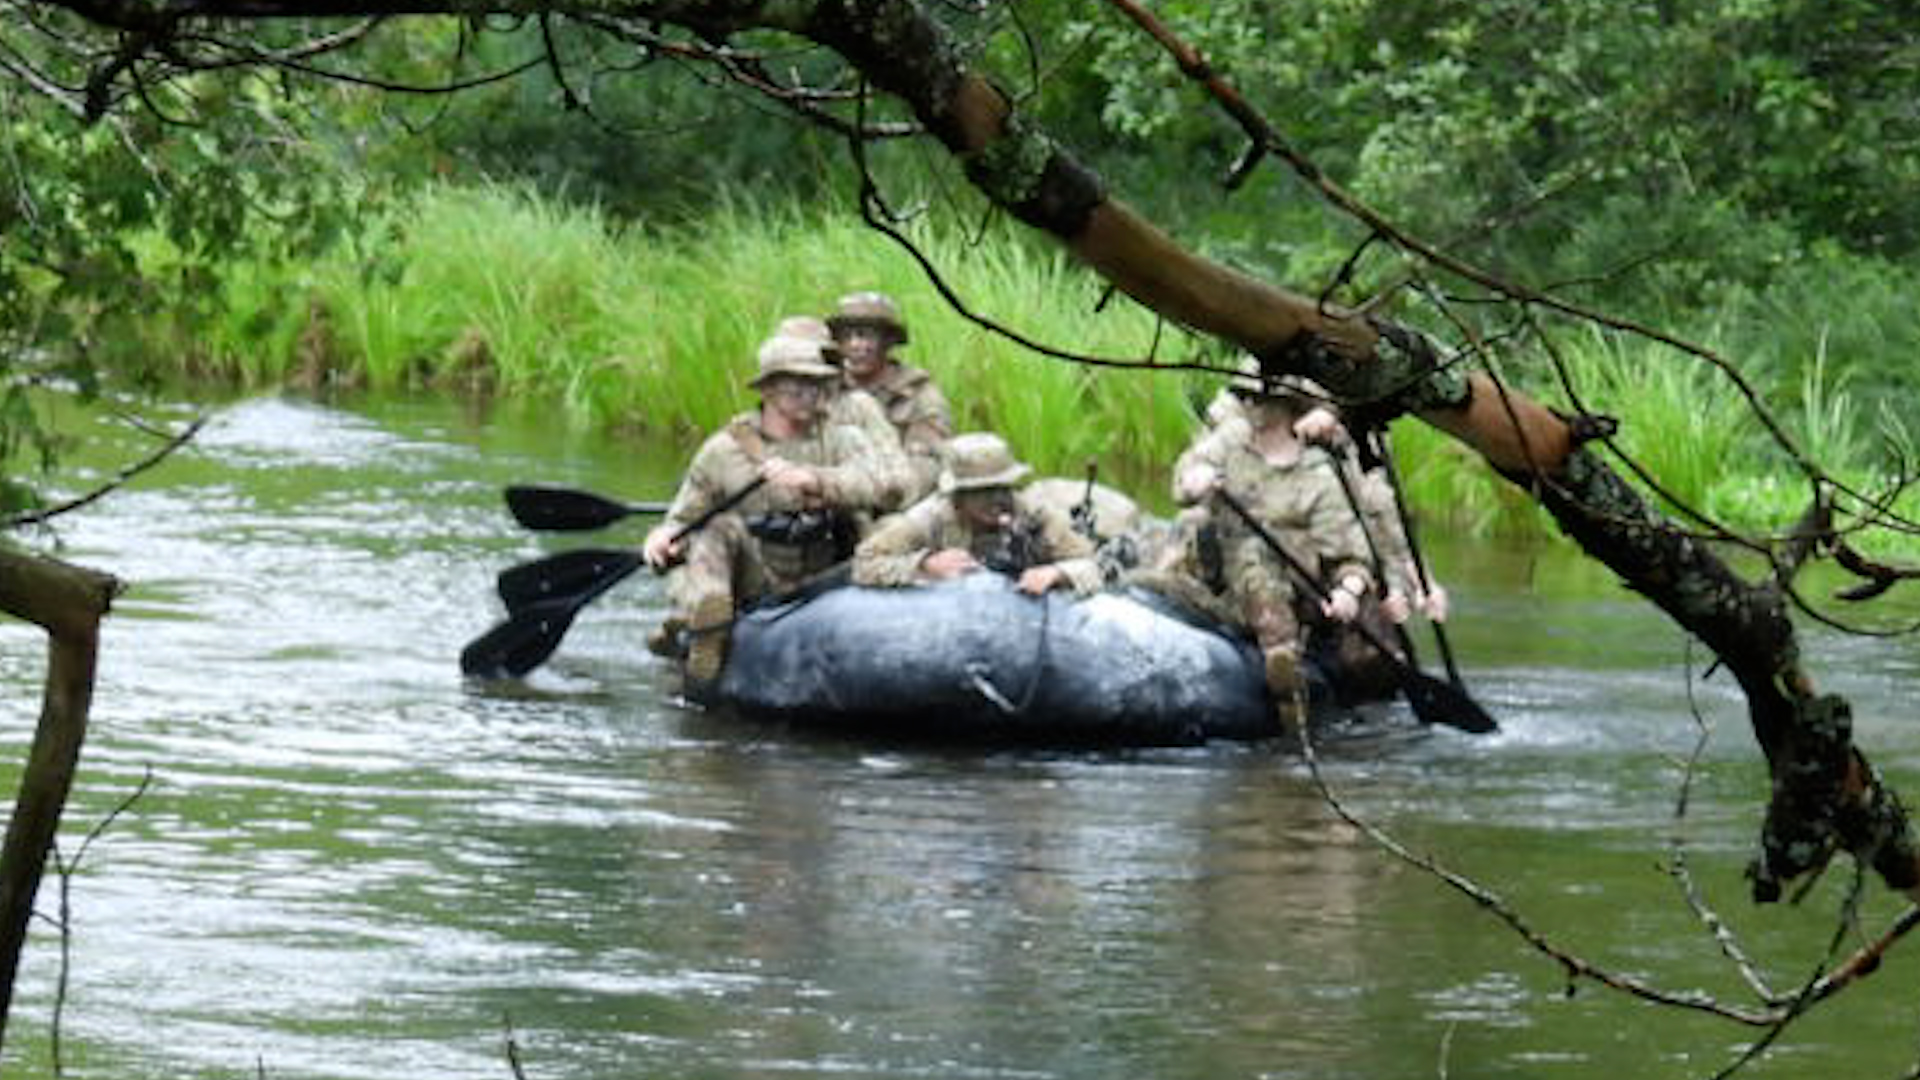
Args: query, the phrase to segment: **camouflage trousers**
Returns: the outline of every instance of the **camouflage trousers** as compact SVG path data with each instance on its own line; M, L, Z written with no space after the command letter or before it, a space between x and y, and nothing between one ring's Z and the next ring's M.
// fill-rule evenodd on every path
M1222 543L1221 562L1227 600L1252 633L1263 651L1289 646L1297 652L1302 646L1302 628L1295 607L1300 599L1293 572L1258 539L1244 537Z
M692 625L694 613L702 611L702 605L719 606L713 598L725 598L729 610L735 611L758 598L795 587L837 562L839 553L832 542L790 545L765 542L751 535L741 514L722 513L688 539L685 563L667 576L667 590L674 617L684 625Z

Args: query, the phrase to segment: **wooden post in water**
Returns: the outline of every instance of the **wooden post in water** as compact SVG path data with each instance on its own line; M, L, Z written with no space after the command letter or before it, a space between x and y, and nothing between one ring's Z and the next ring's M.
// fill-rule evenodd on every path
M121 584L110 575L31 555L0 550L0 610L43 627L49 636L49 658L40 717L0 854L0 1049L4 1048L5 1029L16 975L36 895L71 786L85 735L96 670L99 626Z

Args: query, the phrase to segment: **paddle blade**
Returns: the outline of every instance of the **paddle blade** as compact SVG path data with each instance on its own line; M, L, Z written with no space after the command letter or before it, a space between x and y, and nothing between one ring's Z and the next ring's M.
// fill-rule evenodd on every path
M1402 668L1401 688L1416 716L1422 723L1447 725L1474 734L1487 734L1499 731L1498 722L1483 709L1459 687L1407 668Z
M462 670L466 675L489 678L519 677L534 669L552 655L570 627L579 610L636 571L645 561L637 552L602 552L603 557L591 579L571 592L528 602L514 610L510 608L510 617L463 648L460 659ZM559 558L555 556L528 566Z
M497 577L498 592L509 613L516 613L534 604L559 598L579 595L620 580L637 570L645 561L640 553L631 549L603 549L593 548L563 552L504 569Z
M517 522L525 528L546 531L585 531L605 527L635 513L645 512L654 508L627 505L589 492L572 489L527 485L516 485L505 488L505 498L510 511Z
M466 676L493 679L523 676L548 659L558 647L582 605L569 598L532 605L489 630L465 646L460 655L461 670Z

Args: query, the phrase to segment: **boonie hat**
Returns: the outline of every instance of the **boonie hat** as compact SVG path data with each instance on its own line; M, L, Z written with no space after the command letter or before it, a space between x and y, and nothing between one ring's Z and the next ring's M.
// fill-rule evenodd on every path
M802 337L777 334L762 343L758 355L759 372L749 385L757 388L770 378L783 375L815 379L831 379L839 377L839 370L825 360L822 343Z
M907 344L908 334L897 303L888 295L874 291L862 291L841 297L833 314L829 315L826 321L831 330L837 334L846 329L862 326L877 326L887 328L893 333L898 344Z
M1016 459L1005 441L996 434L981 432L957 435L949 441L946 451L947 463L939 479L939 489L942 494L1011 486L1028 476L1030 467Z
M836 363L839 357L839 349L825 320L813 315L795 315L782 318L774 330L774 336L796 337L820 342L824 358L828 363Z

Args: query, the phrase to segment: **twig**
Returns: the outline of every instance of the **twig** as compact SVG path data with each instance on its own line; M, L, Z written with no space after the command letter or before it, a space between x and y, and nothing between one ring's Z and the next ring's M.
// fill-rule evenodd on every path
M1342 820L1364 834L1392 856L1431 875L1463 895L1504 924L1537 951L1559 963L1570 984L1583 977L1626 995L1649 1002L1703 1013L1752 1027L1766 1027L1779 1021L1775 1011L1758 1011L1730 1006L1704 993L1685 993L1663 990L1634 977L1607 970L1558 946L1545 935L1533 928L1499 896L1428 856L1413 852L1379 827L1352 812L1334 790L1322 772L1310 735L1303 725L1301 736L1302 751L1314 784L1323 800Z
M52 1072L56 1078L64 1076L62 1035L64 1010L67 1002L72 960L71 881L90 847L118 818L144 796L152 781L152 770L150 766L144 770L140 784L88 832L71 860L63 860L56 844L50 856L58 880L58 905L59 963L50 1026L49 1042Z
M520 1057L519 1050L510 1014L503 1014L503 1024L505 1031L504 1051L512 1076L517 1080L527 1080Z
M87 506L123 486L136 476L154 467L193 438L206 423L209 417L203 415L194 419L157 449L141 460L120 470L111 480L81 496L44 508L17 514L0 521L0 528L18 528L23 526L41 524L55 517Z

